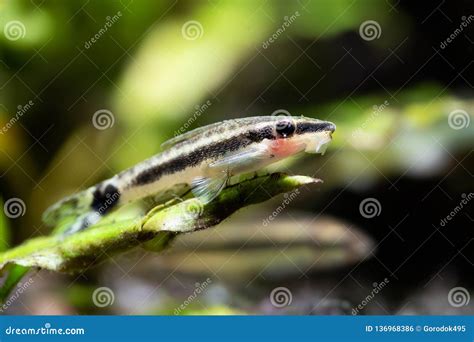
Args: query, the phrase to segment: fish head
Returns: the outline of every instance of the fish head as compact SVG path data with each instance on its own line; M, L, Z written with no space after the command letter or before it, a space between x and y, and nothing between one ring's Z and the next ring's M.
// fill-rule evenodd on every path
M284 149L283 145L288 149L292 148L299 150L303 150L308 153L317 153L324 154L328 145L332 139L332 133L335 131L336 127L332 122L304 117L288 117L280 117L275 123L274 133L276 140L275 144L279 146L280 149Z

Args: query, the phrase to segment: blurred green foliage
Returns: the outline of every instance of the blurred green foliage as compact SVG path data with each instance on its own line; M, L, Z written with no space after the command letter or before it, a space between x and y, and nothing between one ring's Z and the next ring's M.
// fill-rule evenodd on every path
M449 163L444 149L455 155L471 151L474 138L473 124L462 130L453 130L448 124L448 114L460 108L474 114L473 96L463 96L429 78L386 89L347 91L346 83L365 77L368 71L355 66L341 71L333 70L342 58L339 50L351 51L351 42L357 41L356 48L367 48L367 64L372 64L389 48L394 50L412 29L413 18L391 9L390 2L377 0L265 1L240 0L206 1L53 1L0 0L0 27L5 28L9 23L20 22L20 39L11 39L3 32L0 36L0 127L9 127L0 136L0 182L2 198L19 197L27 203L25 216L8 222L6 217L0 216L0 248L5 249L10 240L9 225L14 245L29 237L50 232L40 221L42 211L57 199L93 184L159 152L159 145L180 131L231 118L254 115L269 115L277 109L284 109L293 114L332 120L338 127L327 155L323 158L305 157L288 160L272 167L299 174L317 175L326 181L321 192L305 195L312 202L335 188L351 187L357 189L370 186L384 177L407 175L428 177L442 173ZM383 29L382 38L369 42L361 41L358 30L363 21L376 20ZM102 109L112 112L113 126L101 131L93 125L93 114ZM304 94L298 102L288 94L300 88L314 90L314 98ZM386 68L396 75L398 65L388 60ZM26 112L18 114L30 101L34 104ZM329 80L324 86L317 86L320 79ZM191 32L186 30L188 23L194 23Z

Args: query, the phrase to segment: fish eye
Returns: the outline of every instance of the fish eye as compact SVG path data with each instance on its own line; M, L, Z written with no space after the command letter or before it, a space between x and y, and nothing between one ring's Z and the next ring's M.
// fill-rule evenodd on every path
M295 131L295 126L292 120L286 119L277 122L276 127L276 132L278 137L281 137L286 138L292 136Z

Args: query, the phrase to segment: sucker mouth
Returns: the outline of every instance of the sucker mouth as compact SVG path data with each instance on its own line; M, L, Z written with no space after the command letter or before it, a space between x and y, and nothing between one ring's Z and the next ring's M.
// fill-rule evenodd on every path
M328 133L329 131L329 135L332 139L332 134L336 129L336 125L330 122L328 122L327 129Z
M316 153L321 153L319 154L324 155L326 151L328 146L332 139L330 138L326 140L319 143L316 149Z

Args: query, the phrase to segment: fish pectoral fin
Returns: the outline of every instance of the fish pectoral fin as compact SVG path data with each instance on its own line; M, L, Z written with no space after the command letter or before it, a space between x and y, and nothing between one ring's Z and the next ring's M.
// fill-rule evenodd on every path
M243 151L237 152L231 152L227 154L215 161L209 164L209 168L221 168L227 170L231 170L238 169L244 166L249 165L260 162L262 160L271 156L268 146L265 144L259 144L258 146L249 148Z
M225 186L227 182L228 178L227 174L223 175L224 176L217 178L212 178L200 177L193 180L191 184L191 190L194 196L200 199L200 200L204 205L210 202L219 195L219 194Z

